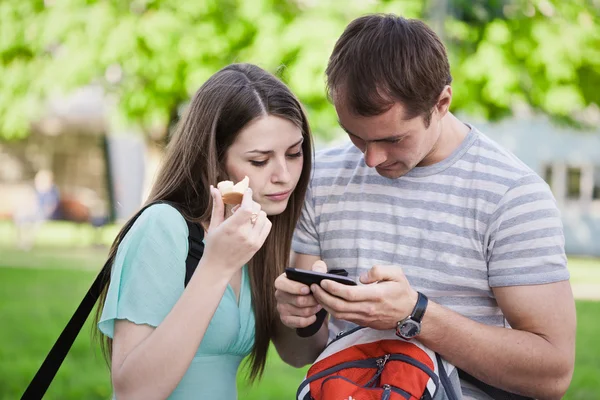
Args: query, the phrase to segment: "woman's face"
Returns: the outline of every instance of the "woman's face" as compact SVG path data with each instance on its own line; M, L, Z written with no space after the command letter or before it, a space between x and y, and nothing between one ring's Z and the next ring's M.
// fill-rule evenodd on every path
M276 215L282 213L287 206L289 199L299 180L303 167L304 155L302 149L303 136L301 129L288 120L280 117L268 115L252 121L241 130L233 144L227 149L225 167L230 180L236 183L248 176L250 186L253 192L253 199L261 205L262 209L268 215Z

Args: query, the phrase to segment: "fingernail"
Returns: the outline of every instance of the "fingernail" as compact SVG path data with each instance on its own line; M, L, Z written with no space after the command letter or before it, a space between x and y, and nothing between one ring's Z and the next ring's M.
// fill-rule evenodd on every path
M310 289L307 287L302 287L301 289L301 293L305 295L309 294L310 293Z
M324 281L323 280L320 284L321 288L325 290L329 289L328 288L328 282Z
M313 292L317 289L318 285L314 284L312 284L311 287L311 289Z

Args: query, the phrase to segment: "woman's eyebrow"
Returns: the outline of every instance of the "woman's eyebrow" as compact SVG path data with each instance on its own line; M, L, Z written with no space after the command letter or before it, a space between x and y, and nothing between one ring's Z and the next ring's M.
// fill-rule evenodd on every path
M255 150L247 151L246 154L251 153L257 153L266 155L274 153L274 150L267 150L253 149ZM288 149L292 148L302 143L304 139L305 138L301 138L299 141L290 146L289 147Z

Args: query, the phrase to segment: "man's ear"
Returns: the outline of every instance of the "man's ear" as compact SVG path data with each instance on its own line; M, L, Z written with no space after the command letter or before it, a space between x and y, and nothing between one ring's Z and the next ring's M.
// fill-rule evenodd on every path
M446 85L442 91L439 97L435 107L437 112L440 118L445 116L449 110L452 98L452 89L450 85Z

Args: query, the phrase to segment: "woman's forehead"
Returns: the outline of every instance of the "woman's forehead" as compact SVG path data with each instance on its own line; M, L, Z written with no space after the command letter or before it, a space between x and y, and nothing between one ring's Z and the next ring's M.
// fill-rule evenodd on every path
M298 143L302 138L302 130L289 120L279 117L270 115L253 121L243 128L238 135L232 146L239 148L259 148L262 150L276 150L280 148L286 149Z

